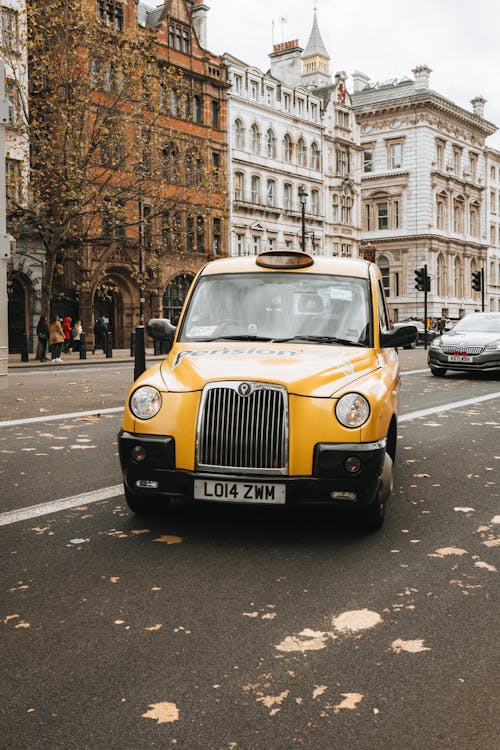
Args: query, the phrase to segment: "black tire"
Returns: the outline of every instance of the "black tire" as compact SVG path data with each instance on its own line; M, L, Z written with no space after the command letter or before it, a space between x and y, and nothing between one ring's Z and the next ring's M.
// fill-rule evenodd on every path
M436 367L430 366L430 370L433 376L439 377L443 377L445 376L447 371L446 368Z
M133 513L139 516L148 516L161 514L165 513L170 501L168 498L154 497L150 497L132 492L125 488L124 492L126 501L129 508Z
M393 462L391 457L386 453L384 468L380 482L378 493L375 501L364 507L357 510L357 522L359 527L364 531L370 533L378 531L384 525L386 507L386 503L392 492L393 484Z

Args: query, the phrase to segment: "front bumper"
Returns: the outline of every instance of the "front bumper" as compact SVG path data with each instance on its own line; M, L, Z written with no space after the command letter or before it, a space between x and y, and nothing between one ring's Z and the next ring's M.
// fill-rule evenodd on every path
M368 505L374 501L378 491L385 460L385 440L360 444L316 444L314 451L312 476L268 475L234 473L189 471L175 468L175 442L173 437L135 434L121 430L118 435L119 455L125 487L131 492L152 497L156 496L193 500L195 479L200 479L225 482L243 482L261 484L280 484L286 487L286 504L315 503ZM361 469L355 474L349 474L344 465L346 458L355 456L359 459ZM143 446L146 451L146 458L140 462L134 460L131 451L134 446ZM153 487L137 486L137 482L147 482L158 483ZM343 493L346 499L332 497L332 493Z
M473 362L451 362L448 360L449 354L441 351L442 350L430 348L428 352L428 363L429 367L436 367L449 370L466 371L487 371L500 370L500 350L486 350L478 355L472 355Z

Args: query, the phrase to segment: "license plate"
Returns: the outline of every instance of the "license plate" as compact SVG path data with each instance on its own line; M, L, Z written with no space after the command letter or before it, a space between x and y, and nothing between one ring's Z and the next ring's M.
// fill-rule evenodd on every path
M448 357L448 362L467 363L471 363L473 362L473 358L472 356L450 355Z
M224 481L194 479L194 499L224 502L234 502L272 504L284 504L286 501L286 488L285 484Z

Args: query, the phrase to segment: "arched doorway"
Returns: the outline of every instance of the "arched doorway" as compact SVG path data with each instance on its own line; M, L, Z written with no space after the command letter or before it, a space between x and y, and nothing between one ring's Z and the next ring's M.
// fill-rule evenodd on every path
M112 335L112 347L120 349L128 348L130 344L130 333L133 328L133 319L134 311L137 305L135 301L136 290L128 276L128 270L109 268L99 280L94 290L92 302L92 327L99 316L105 317L108 322L108 328Z
M179 274L166 287L163 297L163 316L171 321L173 325L177 325L182 307L193 278L191 274Z
M28 334L28 342L29 350L32 351L32 347L30 339L29 298L29 291L26 285L22 283L19 277L15 277L10 280L8 288L8 335L9 353L21 353L24 341L24 335Z

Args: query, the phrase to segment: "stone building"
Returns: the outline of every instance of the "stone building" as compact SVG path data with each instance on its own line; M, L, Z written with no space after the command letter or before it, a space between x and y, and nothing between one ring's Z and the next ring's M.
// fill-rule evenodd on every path
M472 101L473 111L463 109L430 88L430 69L424 65L414 68L414 79L405 78L378 84L370 83L368 77L358 72L354 74L353 104L361 132L360 138L363 155L361 186L362 212L362 240L375 248L376 260L382 271L393 320L424 316L424 295L415 289L414 271L426 264L432 287L428 296L428 317L436 318L443 314L455 320L479 307L480 295L472 290L472 273L486 265L489 250L487 193L488 175L485 153L485 141L497 128L484 117L484 101L480 96Z
M272 247L293 247L324 255L357 255L359 223L359 190L356 186L356 176L359 172L359 148L356 144L357 129L351 102L345 87L346 73L338 73L332 80L329 56L322 41L315 13L311 34L304 50L296 39L274 45L270 56L271 66L267 74L227 53L224 57L231 89L228 96L230 161L231 227L231 253L235 255L254 253Z
M487 217L486 230L489 243L487 263L484 267L485 281L485 295L486 309L500 313L500 151L489 147L485 151L485 164L488 186L486 195Z
M206 49L208 7L200 0L166 0L157 3L134 0L81 0L80 6L102 34L104 52L93 55L87 72L94 104L112 111L120 90L124 89L123 75L112 56L105 59L104 50L115 47L118 53L136 39L154 39L155 60L147 59L136 91L131 91L118 119L115 108L109 131L121 129L121 136L100 145L100 153L89 169L99 194L105 181L109 186L110 200L97 205L86 230L72 239L73 245L59 253L56 260L55 286L50 305L55 313L81 319L88 340L92 341L93 322L100 313L108 318L114 347L128 348L131 334L140 319L165 315L175 320L193 276L208 259L227 254L227 174L226 71L221 57L213 55ZM123 190L125 179L136 179L136 186L144 185L144 193ZM51 94L50 86L41 91L46 100ZM32 96L32 104L37 105L38 88ZM30 292L36 301L37 290Z

